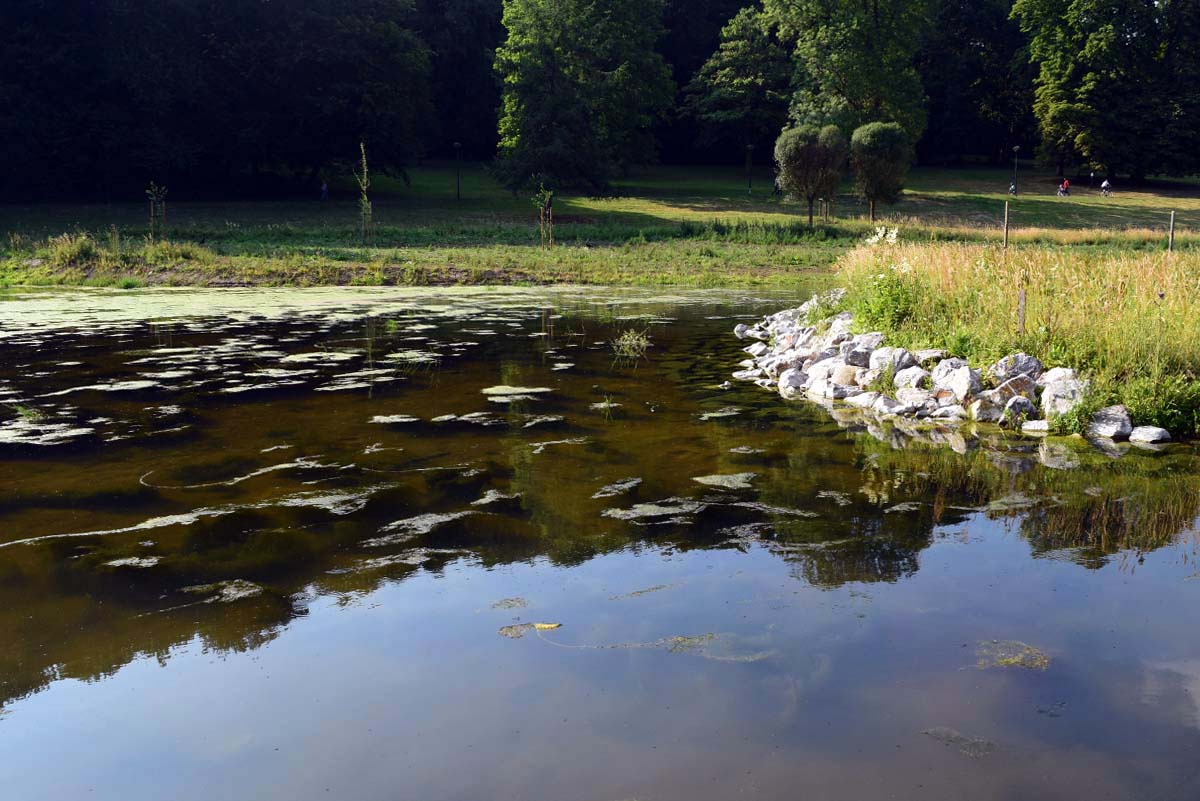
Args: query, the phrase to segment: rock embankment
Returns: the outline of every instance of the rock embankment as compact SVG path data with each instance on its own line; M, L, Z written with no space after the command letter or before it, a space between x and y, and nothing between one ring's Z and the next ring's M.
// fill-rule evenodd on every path
M778 392L786 399L804 397L826 403L837 402L875 418L926 422L932 426L956 426L968 422L996 425L1034 435L1049 434L1051 418L1071 413L1085 399L1090 384L1069 367L1046 368L1039 359L1024 353L1011 353L982 370L942 350L910 350L885 345L882 332L852 333L854 319L848 311L810 323L815 311L841 299L841 289L829 294L815 297L797 308L778 312L753 325L739 324L733 333L741 339L755 340L745 350L748 356L732 376ZM1158 444L1171 440L1167 430L1151 427L1133 427L1125 406L1110 406L1096 413L1087 431L1090 439Z

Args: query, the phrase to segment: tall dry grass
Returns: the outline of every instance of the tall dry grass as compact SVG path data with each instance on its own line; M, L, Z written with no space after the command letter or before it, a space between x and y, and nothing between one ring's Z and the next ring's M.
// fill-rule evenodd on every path
M1200 253L1130 252L1091 252L1045 247L1012 248L1006 252L992 244L900 244L863 245L843 257L840 274L849 291L847 301L860 325L888 333L889 341L913 347L944 347L981 365L1017 349L1036 355L1049 365L1072 366L1093 376L1096 401L1124 400L1144 422L1170 421L1175 430L1200 428ZM1017 330L1020 289L1026 290L1024 331Z

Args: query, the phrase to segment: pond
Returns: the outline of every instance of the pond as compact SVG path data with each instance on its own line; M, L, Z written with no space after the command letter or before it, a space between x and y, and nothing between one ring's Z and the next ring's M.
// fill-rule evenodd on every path
M837 412L725 380L743 356L731 328L804 298L733 292L491 288L426 289L44 291L9 293L0 303L0 784L11 799L368 799L577 801L752 799L1187 799L1200 797L1200 553L1200 455L1193 445L1100 452L1080 442L944 432L936 443L897 429L868 429ZM646 352L614 352L613 341L629 331L648 335Z

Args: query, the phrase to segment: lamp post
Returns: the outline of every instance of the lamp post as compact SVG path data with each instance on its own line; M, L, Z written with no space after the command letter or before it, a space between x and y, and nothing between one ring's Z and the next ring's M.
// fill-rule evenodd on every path
M1019 145L1013 147L1014 159L1014 165L1012 189L1013 189L1012 193L1015 197L1017 193L1018 169L1018 158L1020 149Z
M453 144L456 155L456 201L461 201L461 152L462 146L460 142L456 141Z
M747 144L745 149L746 151L746 163L747 191L748 195L752 194L752 162L754 146L753 144Z

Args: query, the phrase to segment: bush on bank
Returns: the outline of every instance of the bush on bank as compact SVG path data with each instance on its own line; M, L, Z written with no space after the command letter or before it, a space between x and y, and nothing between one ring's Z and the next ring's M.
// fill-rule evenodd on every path
M889 343L912 349L943 348L981 367L1011 352L1022 351L1038 357L1049 366L1070 366L1091 378L1092 392L1077 413L1056 421L1059 430L1082 432L1090 418L1088 411L1114 403L1125 403L1136 425L1158 425L1186 438L1200 435L1200 253L1089 253L1048 248L1003 249L975 244L902 244L877 236L877 241L852 250L842 261L841 278L848 291L842 305L853 313L858 328L884 332ZM1018 324L1021 289L1026 297L1023 331Z

